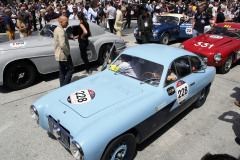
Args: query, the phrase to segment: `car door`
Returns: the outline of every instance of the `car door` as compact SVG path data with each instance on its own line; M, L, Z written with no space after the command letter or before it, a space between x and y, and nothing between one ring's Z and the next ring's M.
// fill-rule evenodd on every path
M189 58L188 56L185 56L175 59L169 68L168 73L166 80L164 89L166 93L167 96L168 94L168 104L171 104L169 111L171 112L178 108L180 109L178 110L183 110L187 107L192 103L191 98L195 93L195 85L196 83L193 75L192 74L191 66L190 63Z

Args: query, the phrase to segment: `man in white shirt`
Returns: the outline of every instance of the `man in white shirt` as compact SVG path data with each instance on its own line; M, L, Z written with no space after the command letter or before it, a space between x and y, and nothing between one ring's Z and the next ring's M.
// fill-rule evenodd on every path
M108 20L109 26L111 32L112 34L114 29L115 31L114 27L116 14L116 10L113 6L113 2L111 1L110 0L109 7L107 9L107 16L106 16Z
M83 12L86 18L87 20L88 18L88 11L85 9L84 4L80 4L79 7L78 12Z
M88 10L88 21L95 23L96 23L97 14L98 13L93 10L94 7L95 9L95 3L93 2L92 1L91 6Z
M69 16L69 20L76 19L78 19L78 15L77 17L78 11L77 6L73 6L73 13Z
M72 15L73 11L73 5L72 4L68 2L68 6L67 4L68 8L68 10Z

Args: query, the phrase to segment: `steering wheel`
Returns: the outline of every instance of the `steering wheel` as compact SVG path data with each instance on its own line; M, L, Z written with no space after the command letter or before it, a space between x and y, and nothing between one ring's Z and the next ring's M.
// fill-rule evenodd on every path
M146 82L154 86L158 86L158 85L160 81L160 75L157 74L152 72L144 72L142 75L142 81Z

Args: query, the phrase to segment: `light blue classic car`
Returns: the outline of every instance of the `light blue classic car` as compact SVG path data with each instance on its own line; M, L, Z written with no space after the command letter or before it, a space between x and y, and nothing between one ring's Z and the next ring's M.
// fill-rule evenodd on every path
M206 66L197 56L188 51L177 48L156 44L148 44L130 48L124 51L103 71L60 88L48 94L37 101L30 107L31 115L41 127L54 135L64 147L70 150L72 154L76 159L85 160L129 160L133 159L136 149L136 145L142 142L191 105L199 107L204 103L209 92L211 84L215 76L215 68Z

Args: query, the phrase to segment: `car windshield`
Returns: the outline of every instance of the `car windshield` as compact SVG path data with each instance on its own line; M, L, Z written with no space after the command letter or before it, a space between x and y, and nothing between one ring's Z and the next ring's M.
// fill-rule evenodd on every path
M212 34L216 35L229 37L237 39L240 39L240 29L232 28L228 28L231 26L227 25L228 27L217 26L215 27L211 30L206 33L208 34Z
M180 24L179 23L179 18L178 17L168 16L160 16L157 21L157 23L168 23L176 25Z
M40 35L47 37L53 37L53 35L54 29L58 26L54 25L49 25L51 24L47 25L49 24L45 25L45 27L41 30Z
M154 62L149 61L141 58L128 55L124 54L122 54L109 68L109 70L111 70L117 73L122 74L127 76L138 80L142 82L147 83L153 86L158 86L160 82L163 70L163 65L158 64Z

